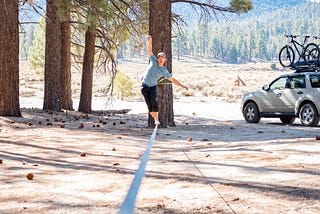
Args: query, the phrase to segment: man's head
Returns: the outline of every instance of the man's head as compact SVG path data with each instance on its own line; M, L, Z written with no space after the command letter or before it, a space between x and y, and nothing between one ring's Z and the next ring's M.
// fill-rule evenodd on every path
M159 66L163 66L166 60L166 54L164 52L160 52L157 54L158 64Z

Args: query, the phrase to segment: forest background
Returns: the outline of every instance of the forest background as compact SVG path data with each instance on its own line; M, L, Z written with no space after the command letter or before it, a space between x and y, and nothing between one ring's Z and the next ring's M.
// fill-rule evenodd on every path
M195 11L189 6L185 4L173 4L173 14L180 15L183 20L179 25L173 25L173 37L172 44L173 58L178 59L181 57L188 56L197 59L205 58L213 62L240 63L255 62L266 62L278 60L278 53L281 47L286 44L287 40L283 34L288 34L301 35L298 39L301 43L303 40L302 35L320 36L320 4L315 4L316 1L286 0L279 0L275 1L271 0L252 0L253 9L246 13L241 15L216 13L216 19L212 20L208 20L204 17L198 14L199 19L194 18ZM38 13L27 11L20 11L20 20L22 23L20 31L20 59L24 59L30 61L32 66L43 66L44 62L44 54L45 26L37 23L41 18ZM117 60L130 60L136 58L145 58L146 54L145 44L142 35L140 39L130 36L127 41L120 45L117 56ZM41 0L36 3L44 8L44 0ZM221 5L228 3L228 1L217 1ZM319 44L320 41L313 41Z

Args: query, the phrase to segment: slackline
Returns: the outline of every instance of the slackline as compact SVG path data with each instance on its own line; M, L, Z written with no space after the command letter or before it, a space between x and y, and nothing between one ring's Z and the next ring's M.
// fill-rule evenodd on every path
M136 198L140 185L145 173L145 168L149 158L151 151L152 146L153 146L158 126L159 125L156 125L150 138L146 149L141 159L139 167L135 173L134 177L129 190L125 199L119 209L119 210L118 214L133 214L134 212L135 206L135 202Z

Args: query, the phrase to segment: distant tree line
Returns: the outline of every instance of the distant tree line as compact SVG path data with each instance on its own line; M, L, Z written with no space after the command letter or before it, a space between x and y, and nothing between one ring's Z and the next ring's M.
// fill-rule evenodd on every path
M249 62L278 60L278 55L280 48L286 44L287 40L283 34L297 34L302 36L296 39L303 43L303 35L315 35L320 36L320 4L308 2L303 3L293 6L288 5L289 2L284 2L284 8L274 10L274 6L271 5L271 9L261 14L255 13L250 16L246 14L239 16L226 17L220 16L218 22L217 20L194 22L187 26L179 25L181 26L173 25L172 49L174 58L178 59L185 56L196 58L205 58L213 62L235 63L245 63ZM134 40L131 40L121 47L121 53L120 58L127 59L134 57L145 56L145 53ZM312 38L308 41L313 41L318 44L320 41L314 41ZM290 3L297 4L296 0Z
M237 19L220 17L218 23L214 20L210 22L203 20L199 23L188 26L181 26L173 25L173 33L172 46L173 56L178 59L183 56L190 56L196 58L200 57L206 58L214 62L239 63L243 63L257 61L266 61L277 60L279 50L287 41L283 34L298 34L302 36L298 40L303 41L302 35L315 35L320 36L320 4L308 2L294 6L289 6L269 12L265 12L261 15L257 14L243 18L241 16ZM40 45L34 39L41 29L34 24L30 24L21 26L20 39L20 53L19 55L21 59L28 59L30 55L35 53L34 48L30 50L31 46ZM119 47L117 55L118 59L128 59L139 56L143 57L146 55L142 40L134 36L127 35L128 41ZM44 31L44 24L41 30ZM81 38L77 37L78 41ZM39 54L37 50L36 54Z
M213 22L209 23L202 22L192 28L184 28L184 35L176 30L176 37L173 41L173 50L176 57L181 56L204 57L214 61L221 61L229 63L243 63L255 61L264 61L277 60L280 48L285 45L287 41L283 34L297 34L302 36L297 39L303 43L303 35L315 35L320 36L320 4L307 2L307 3L292 7L290 7L268 12L261 15L232 21ZM320 43L319 39L316 43Z

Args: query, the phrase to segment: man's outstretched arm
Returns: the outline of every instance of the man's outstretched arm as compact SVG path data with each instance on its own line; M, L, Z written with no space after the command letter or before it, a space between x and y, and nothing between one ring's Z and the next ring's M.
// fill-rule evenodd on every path
M187 87L174 78L172 77L168 78L168 81L169 79L172 83L185 89L188 90L188 87Z
M148 35L147 38L148 42L147 47L148 51L148 55L149 57L153 55L152 46L152 39L151 35Z

